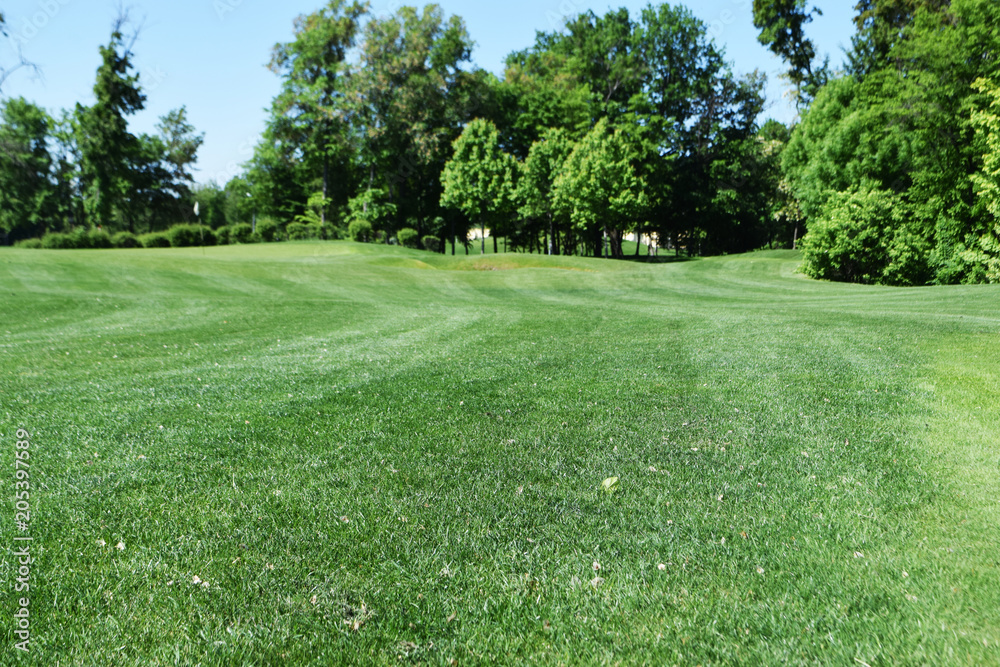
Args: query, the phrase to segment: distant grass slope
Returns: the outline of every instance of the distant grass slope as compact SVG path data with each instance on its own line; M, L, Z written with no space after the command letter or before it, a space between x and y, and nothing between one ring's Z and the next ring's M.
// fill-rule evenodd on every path
M16 429L32 434L32 649L18 663L44 665L457 664L1000 664L999 442L1000 290L992 287L893 289L813 282L797 274L797 254L777 252L657 265L531 255L455 256L345 243L296 243L212 248L114 251L0 251L0 449L7 472L0 572L13 611L13 460ZM13 623L4 614L2 664L13 664ZM609 475L622 479L615 495L599 490Z

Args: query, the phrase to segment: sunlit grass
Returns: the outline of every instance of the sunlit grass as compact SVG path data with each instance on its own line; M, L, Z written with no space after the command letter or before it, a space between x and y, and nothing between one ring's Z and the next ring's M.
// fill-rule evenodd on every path
M783 252L657 265L532 255L450 256L346 243L297 243L181 250L1 252L0 450L10 465L16 428L33 433L35 573L31 664L130 664L547 663L703 664L727 662L853 664L997 664L1000 621L997 525L998 291L990 287L895 290L812 282L796 274L798 255ZM0 573L9 591L13 569L8 556ZM621 478L615 493L600 490L609 475ZM6 652L15 640L9 622L2 629ZM5 544L14 538L10 520L0 523Z

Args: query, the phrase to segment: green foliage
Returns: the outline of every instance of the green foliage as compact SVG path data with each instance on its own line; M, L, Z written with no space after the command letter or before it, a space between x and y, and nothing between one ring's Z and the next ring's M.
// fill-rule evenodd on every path
M39 234L53 215L56 195L50 177L53 161L49 151L49 142L53 121L43 109L20 98L4 100L0 109L0 233L15 233L14 237Z
M614 256L621 256L621 236L633 228L636 222L647 214L651 204L647 191L648 187L643 177L636 170L632 162L636 155L625 134L611 129L603 118L576 146L564 163L553 185L553 204L556 211L570 219L576 229L590 236L602 233L611 234Z
M372 224L366 220L360 219L355 219L350 223L348 231L350 239L355 242L368 243L374 241L374 237Z
M279 234L280 230L278 223L269 219L261 219L257 221L256 230L256 236L263 242L268 243L280 240Z
M37 238L30 238L19 241L15 244L16 247L24 249L39 249L43 248L43 244L41 239Z
M760 31L758 41L784 60L789 66L787 77L795 87L800 105L806 105L826 82L829 75L828 65L815 66L816 52L813 43L805 35L805 26L812 21L813 15L822 15L822 11L817 8L806 11L806 0L753 0L753 23Z
M274 99L267 127L244 176L226 186L231 221L249 219L248 208L305 224L323 222L340 237L348 235L339 226L363 219L388 236L404 224L440 238L463 238L472 224L510 242L507 247L541 248L545 237L556 252L594 246L568 218L554 214L551 199L553 168L543 165L525 171L533 181L515 198L515 159L525 159L551 128L559 128L559 159L602 117L627 135L634 154L633 167L655 196L645 217L625 225L700 252L745 250L776 234L768 206L760 202L774 190L772 179L757 178L755 171L766 159L755 146L756 120L763 108L763 75L735 76L721 49L710 40L708 25L684 7L650 6L634 17L624 9L568 17L566 31L538 34L534 46L509 55L503 80L468 65L473 44L461 20L432 5L422 9L407 6L377 17L359 5L336 1L296 21L293 40L274 49L271 68L282 77L282 92ZM507 163L493 193L472 193L475 188L489 189L487 173L497 167L455 150L457 138L477 132L476 124L493 123L495 158ZM325 200L318 207L308 202L321 191Z
M321 227L325 226L326 222L327 212L331 201L321 192L316 192L309 196L306 209L303 214L296 216L295 222L307 225L317 225Z
M163 147L161 157L169 173L169 180L164 184L173 188L175 197L186 200L191 193L187 185L195 181L189 169L197 160L197 153L204 141L204 134L198 134L192 124L188 122L186 106L169 112L158 121L157 128ZM204 221L211 226L212 221L207 219Z
M461 17L446 15L440 5L430 4L421 9L411 6L402 6L392 14L368 17L359 45L357 66L353 68L348 87L347 110L355 120L359 139L358 159L364 188L385 188L397 208L397 221L411 219L428 220L441 214L441 166L450 158L452 144L466 122L477 116L483 100L483 74L469 71L473 42Z
M230 237L233 226L227 225L218 228L214 230L216 235L217 245L227 245L231 243Z
M129 131L128 118L143 109L146 101L134 65L133 36L126 35L127 16L117 19L108 44L100 48L100 61L93 89L95 102L90 108L77 104L73 112L63 111L58 120L49 117L44 111L19 99L5 101L0 114L0 233L13 238L74 227L99 226L109 231L161 228L187 214L194 202L189 185L194 181L189 171L204 137L195 133L183 107L162 117L155 135L135 135Z
M116 248L136 248L143 247L143 245L135 234L125 231L118 232L111 237L112 246Z
M408 248L417 249L419 246L420 239L417 230L407 227L400 229L397 233L397 239L400 245Z
M750 142L757 131L756 120L763 108L763 76L757 73L738 79L708 34L708 26L685 7L664 4L645 8L637 21L620 9L600 17L590 13L570 19L565 32L537 35L535 47L513 55L510 71L519 78L529 76L534 91L585 91L587 99L582 124L573 119L545 121L552 127L562 127L572 139L578 139L603 117L626 137L635 155L632 166L653 194L648 213L624 226L687 247L689 253L746 250L766 236L770 221L760 191L772 185L754 174L759 161ZM563 218L546 225L526 220L529 236L547 233L551 241L559 239L565 249L583 245L594 253L600 252L599 231L582 229ZM526 145L522 152L520 124L533 116L526 114L507 120L501 132L512 137L519 156L530 152ZM620 232L612 225L612 252L620 257ZM543 134L546 127L537 127L532 141ZM526 105L515 106L516 113L532 110ZM538 211L537 204L521 212ZM553 104L541 109L558 109Z
M915 18L918 10L933 12L939 11L949 4L951 0L858 0L855 8L857 12L854 22L857 28L857 33L852 39L852 50L848 53L849 65L849 72L860 79L873 72L892 64L890 56L892 51L905 37Z
M143 109L146 99L140 88L138 74L133 74L132 52L122 31L123 25L120 20L113 30L109 44L100 48L101 62L94 87L95 105L89 109L77 104L77 116L80 127L78 139L81 153L81 169L83 180L87 185L85 200L87 215L93 223L111 225L117 216L127 216L128 193L135 188L133 164L141 156L142 148L140 140L128 131L127 117Z
M972 177L980 201L988 213L990 220L980 237L962 254L964 260L977 267L977 280L995 283L1000 281L1000 84L986 79L978 79L974 88L985 95L984 105L973 112L972 121L976 131L977 146L983 153L983 164L981 170Z
M229 244L245 244L254 242L253 235L253 228L250 224L242 223L229 226L228 239Z
M171 246L176 247L186 247L209 246L216 245L217 239L215 234L212 229L204 225L188 224L179 224L170 228L166 233L170 240Z
M105 230L97 228L88 231L86 237L86 248L102 249L113 248L112 237Z
M305 223L297 222L293 222L286 225L286 232L290 241L305 240L310 238L308 231L310 230Z
M441 252L442 246L441 240L439 237L431 235L425 235L421 240L421 244L426 251L437 253Z
M917 285L924 284L930 276L927 242L910 229L905 210L898 196L889 191L868 188L846 193L839 193L830 198L819 221L812 225L808 234L802 241L804 264L803 269L806 274L821 279L874 284Z
M514 179L517 167L515 160L501 149L499 142L499 134L494 124L487 120L477 119L468 124L454 144L454 154L445 166L441 176L442 187L441 204L461 211L472 220L484 228L488 222L498 223L501 217L510 213L515 205L514 193L515 187Z
M357 222L367 223L371 229L383 231L390 229L393 221L396 217L397 211L396 205L390 201L387 191L380 188L369 188L362 191L348 202L349 213L348 218L349 228Z
M289 240L293 241L298 240L317 240L326 238L326 229L320 223L311 223L293 222L286 225L286 230Z
M144 248L167 248L172 246L171 241L169 236L163 233L147 233L139 236L138 238Z
M837 274L841 276L898 284L930 282L946 283L989 279L991 258L995 245L984 166L989 160L989 92L973 85L978 79L995 80L998 64L981 54L992 52L1000 39L1000 4L980 0L956 0L944 9L933 3L918 3L905 28L906 39L894 41L880 66L831 83L822 90L794 134L782 161L792 196L799 202L811 228L824 223L824 217L837 210L843 193L878 191L892 194L898 221L882 231L885 237L879 267ZM838 254L841 248L826 229L812 241L815 250L829 249ZM845 224L843 215L835 223Z
M42 247L46 249L74 249L78 247L76 237L65 233L51 232L44 235L41 239Z
M322 10L296 18L294 28L294 41L274 46L269 68L283 78L281 91L272 104L270 121L260 153L262 158L272 149L277 149L265 158L270 162L287 162L287 150L296 151L301 157L299 177L318 182L320 191L309 196L306 211L294 219L298 222L326 224L331 205L344 206L354 180L351 156L353 140L341 109L349 90L350 74L346 57L354 47L368 8L365 3L330 0ZM276 181L274 176L289 172L260 170L253 174L257 189L266 188L274 200ZM290 217L291 211L269 211Z
M574 144L564 130L554 128L544 133L539 141L532 144L527 157L520 170L515 198L520 205L519 212L524 218L550 218L554 213L553 198L553 185L565 162L573 151Z

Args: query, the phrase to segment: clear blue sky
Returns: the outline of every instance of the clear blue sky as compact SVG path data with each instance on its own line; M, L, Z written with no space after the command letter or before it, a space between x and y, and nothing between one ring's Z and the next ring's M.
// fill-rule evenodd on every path
M279 89L280 80L265 68L273 44L291 40L294 17L317 10L326 0L171 0L134 0L125 6L144 25L135 49L136 61L147 96L147 109L132 120L133 132L152 132L159 116L186 104L190 120L205 137L196 174L198 182L227 181L251 155L253 146L265 123L265 109ZM109 0L0 0L11 36L24 44L24 55L42 67L43 78L34 80L22 71L14 74L4 86L3 96L24 96L53 112L93 101L92 88L99 61L98 47L107 42L119 3ZM472 56L478 65L501 75L503 58L510 52L531 45L536 32L559 29L564 16L591 10L599 14L624 5L635 17L648 1L592 2L585 0L507 0L503 3L462 0L439 0L445 12L463 17L477 45ZM776 77L783 69L780 61L757 42L752 20L752 0L704 0L688 3L726 53L738 73L761 69L769 75L768 97L771 105L767 115L787 122L796 115L785 97L786 86ZM816 4L826 12L808 27L809 34L838 67L852 35L853 1L819 0ZM405 3L397 0L372 0L375 14L388 13ZM0 63L11 64L10 38L0 48Z

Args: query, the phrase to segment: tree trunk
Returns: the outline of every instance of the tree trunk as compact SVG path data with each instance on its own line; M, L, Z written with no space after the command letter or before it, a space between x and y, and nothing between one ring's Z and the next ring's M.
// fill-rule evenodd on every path
M637 260L640 256L641 239L641 235L637 230L636 235L636 244L635 257Z
M485 225L483 222L481 225L481 255L485 255Z
M497 237L494 233L492 236L493 241L494 253L495 254L499 254Z

